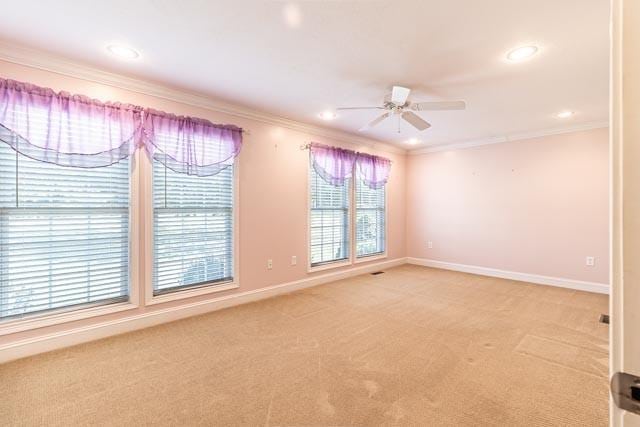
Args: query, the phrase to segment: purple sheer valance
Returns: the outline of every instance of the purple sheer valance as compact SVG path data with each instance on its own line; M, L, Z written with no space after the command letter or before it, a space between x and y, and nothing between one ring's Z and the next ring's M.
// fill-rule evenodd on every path
M358 153L356 162L360 176L366 186L372 189L380 189L387 183L391 166L391 161L386 158L363 153Z
M0 140L9 145L18 152L36 160L65 166L82 167L94 167L107 166L128 157L135 150L139 136L142 108L130 105L117 103L105 103L79 95L74 95L64 92L55 93L53 90L11 80L0 79Z
M153 110L144 110L143 133L144 144L149 154L155 159L174 171L191 175L206 176L216 174L233 163L240 150L242 142L242 129L232 125L216 125L206 120L175 115Z
M378 189L383 187L387 182L389 176L391 165L391 161L386 158L316 143L311 143L309 147L311 155L312 165L315 171L328 183L337 186L342 185L346 178L352 177L357 164L358 174L366 185L373 189Z
M357 153L353 151L336 147L332 147L316 143L311 143L310 148L311 157L314 170L328 183L335 186L342 185L346 179L352 176L354 165L356 159Z
M216 125L206 120L179 116L127 104L102 102L79 95L73 95L11 80L0 79L0 141L9 145L18 152L33 159L65 166L90 168L107 166L129 157L136 148L144 145L150 156L177 172L199 176L214 175L233 163L240 150L242 142L242 129L231 125Z

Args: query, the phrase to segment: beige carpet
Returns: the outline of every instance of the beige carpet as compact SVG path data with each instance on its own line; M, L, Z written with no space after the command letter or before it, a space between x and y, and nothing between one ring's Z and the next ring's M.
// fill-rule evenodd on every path
M607 425L607 326L597 322L599 314L607 312L607 296L407 265L376 275L365 275L270 299L10 363L0 366L0 425L171 425L330 426L349 425L424 426L431 425L580 426Z

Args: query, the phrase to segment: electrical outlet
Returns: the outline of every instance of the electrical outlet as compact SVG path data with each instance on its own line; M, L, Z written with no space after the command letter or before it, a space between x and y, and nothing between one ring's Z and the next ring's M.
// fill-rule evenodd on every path
M595 264L595 257L591 256L587 256L586 259L586 266L594 266Z
M434 248L433 247L433 245L432 241L428 241L427 243L427 247L430 249Z
M273 268L273 263L272 259L268 259L267 262L267 269L270 270Z
M293 266L297 265L297 255L296 257L295 255L291 257L291 265Z

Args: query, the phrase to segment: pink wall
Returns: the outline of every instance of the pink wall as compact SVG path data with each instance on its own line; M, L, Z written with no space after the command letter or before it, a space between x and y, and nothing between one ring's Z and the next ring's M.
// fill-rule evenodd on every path
M608 283L609 230L608 226L609 180L608 129L592 130L459 150L437 152L407 157L407 256L532 274L602 283ZM586 267L585 256L595 256L595 267ZM432 241L433 249L428 248L428 241Z
M300 145L315 141L385 156L394 161L387 188L388 202L388 223L387 260L405 257L405 155L384 151L384 145L378 144L381 149L354 145L257 121L241 118L171 101L36 69L0 61L0 76L101 99L127 102L180 114L205 118L217 123L231 123L249 130L239 157L240 289L145 307L130 311L0 337L0 344L109 320L194 302L279 284L340 270L336 269L312 274L307 273L307 196L308 151L299 150ZM291 255L297 255L297 266L290 266ZM269 258L273 259L273 270L267 270L266 264Z
M101 322L231 294L312 277L307 271L307 181L308 153L298 147L312 140L386 156L394 161L388 188L388 260L409 256L541 275L603 283L608 282L608 133L602 129L454 151L448 151L412 156L388 152L383 144L378 149L350 144L257 121L242 118L49 72L0 61L0 76L108 100L128 102L176 113L207 118L214 122L233 123L249 130L239 161L240 289L145 307L125 312L0 337L0 345ZM585 267L585 256L596 256L595 267ZM292 255L299 257L297 266L288 265ZM274 269L266 270L267 258L273 259ZM433 241L433 249L427 249L427 241Z

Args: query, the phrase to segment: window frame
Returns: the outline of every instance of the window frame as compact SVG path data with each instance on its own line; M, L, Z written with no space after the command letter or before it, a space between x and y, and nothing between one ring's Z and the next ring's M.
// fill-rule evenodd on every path
M128 301L109 303L104 304L100 302L84 304L80 307L65 307L32 314L27 314L23 317L0 321L0 336L71 322L114 313L137 309L140 305L140 285L143 279L142 275L141 260L136 254L140 253L142 232L140 220L136 222L135 218L140 218L142 209L140 184L142 178L141 169L143 155L140 150L136 150L128 160L129 164L129 262Z
M239 217L239 174L239 162L235 161L232 166L233 170L233 212L232 216L233 260L233 279L228 281L217 281L198 285L191 287L178 288L170 292L154 295L153 282L154 254L154 217L153 194L153 159L148 156L144 150L138 150L143 152L142 157L145 159L141 162L143 179L142 186L142 198L145 208L142 213L141 219L143 226L142 234L144 250L143 257L144 261L143 282L145 286L144 292L145 306L150 306L172 301L236 289L240 287L239 250L240 246Z
M145 150L136 150L129 159L129 293L129 300L107 304L95 303L79 307L64 307L44 312L28 314L23 317L0 321L0 336L102 316L120 312L135 310L141 307L143 298L145 307L173 301L240 288L240 269L239 258L240 242L239 219L240 204L239 191L239 162L234 162L233 169L233 280L224 282L214 282L191 288L178 289L173 292L153 296L153 181L153 165Z
M345 259L340 259L332 261L327 261L317 265L312 265L311 258L312 258L311 247L311 218L312 204L311 181L311 173L313 170L313 162L308 160L306 177L307 181L307 261L307 272L310 273L350 265L353 263L353 258L352 243L354 235L352 227L353 203L354 199L352 190L353 186L353 178L348 180L349 187L347 191L349 205L347 215L347 233L349 237L348 257Z
M381 252L368 255L358 256L355 252L357 248L355 224L357 212L357 206L355 205L356 199L356 189L355 178L354 180L354 188L353 192L354 204L354 215L353 219L354 227L353 245L354 255L354 264L357 264L387 258L388 240L388 196L387 187L385 183L384 190L384 250Z
M349 257L344 260L329 261L312 267L311 258L311 212L312 202L310 173L313 166L312 161L308 161L307 164L306 184L307 192L307 229L306 233L307 239L307 273L311 273L354 265L387 258L388 244L388 195L386 186L385 184L384 231L385 242L384 252L360 257L356 256L356 229L355 225L356 217L356 181L358 178L357 164L354 163L353 172L352 176L349 180L350 187L348 191L349 195L348 231L350 240L349 245Z

